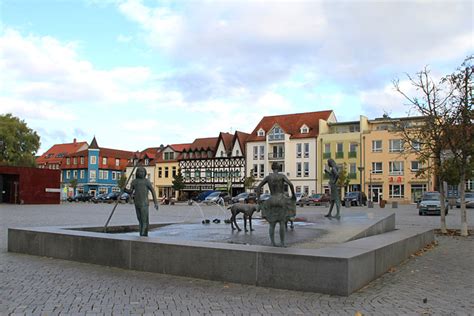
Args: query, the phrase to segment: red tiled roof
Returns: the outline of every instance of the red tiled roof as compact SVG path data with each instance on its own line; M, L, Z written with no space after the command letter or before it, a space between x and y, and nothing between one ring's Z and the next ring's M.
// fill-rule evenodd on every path
M218 137L211 137L209 138L198 138L194 140L186 150L187 151L208 150L208 149L214 152L216 148L218 139Z
M36 159L37 165L48 164L56 164L61 163L62 159L69 154L74 153L84 148L87 148L88 146L87 142L75 142L71 143L58 144L54 145L42 155Z
M302 113L271 116L264 116L247 139L247 142L260 141L265 141L266 136L257 136L257 132L261 127L265 132L266 135L276 123L283 129L285 133L290 134L292 139L299 138L310 138L317 137L319 133L319 119L327 120L333 112L332 110L323 111ZM305 134L300 134L300 129L305 123L309 128L309 133Z
M226 132L221 132L219 136L219 138L221 138L224 144L226 151L230 152L232 149L234 135L231 134Z
M246 148L245 144L250 135L250 134L238 131L236 131L232 144L234 145L237 140L239 142L241 151L244 156L245 156L245 152Z
M183 152L181 151L186 150L190 148L191 144L187 143L188 144L176 144L168 145L176 152Z
M120 170L125 169L129 161L133 156L134 152L121 150L105 148L99 148L99 158L98 160L99 168L103 169ZM70 158L70 163L68 166L65 159L62 163L60 168L65 169L84 169L88 168L88 150L83 150L66 156ZM107 164L102 164L102 158L107 157ZM80 164L80 158L82 155L84 158L84 164ZM119 166L116 166L115 158L119 158ZM74 164L74 158L77 158L77 164Z

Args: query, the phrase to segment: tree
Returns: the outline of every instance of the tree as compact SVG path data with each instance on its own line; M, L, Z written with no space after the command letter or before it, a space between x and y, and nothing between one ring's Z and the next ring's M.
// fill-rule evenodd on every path
M398 79L393 82L396 91L398 92L409 102L410 110L422 117L415 122L414 120L394 121L395 129L401 136L404 142L406 150L416 152L418 159L424 166L423 173L435 172L437 178L440 193L441 213L441 229L443 233L447 232L445 215L445 195L443 183L442 162L443 154L447 146L446 134L447 132L447 124L451 109L450 110L449 101L453 94L453 90L451 86L442 81L436 83L431 76L429 68L425 67L424 69L413 76L407 75L409 81L416 91L415 96L409 96L404 90L403 92Z
M123 173L117 183L117 186L121 189L119 190L123 191L127 183L127 178L126 174Z
M340 168L339 172L339 176L337 181L337 185L341 188L344 188L344 191L346 191L347 187L348 186L350 182L350 177L349 179L348 174L346 168L346 163L344 163ZM340 193L342 194L342 192L340 189Z
M25 166L35 166L35 155L39 148L40 144L40 138L36 132L29 128L25 122L16 117L12 116L12 114L7 114L5 115L0 115L0 165Z
M251 176L245 178L244 183L244 185L245 189L249 190L253 188L254 188L254 183L255 185L256 180L253 174L249 175Z
M174 190L178 192L178 200L179 198L182 189L183 190L185 187L184 178L181 172L181 170L177 170L179 171L173 176L172 186Z
M73 188L73 194L77 193L76 192L76 188L78 184L78 180L75 178L71 179L69 182L69 186Z
M473 168L474 146L474 129L472 125L474 118L473 106L474 102L473 90L474 54L465 59L461 66L453 73L443 78L443 81L448 83L451 87L453 92L449 99L451 111L446 124L447 128L446 135L449 150L454 166L459 172L460 195L461 203L461 236L468 236L467 214L465 200L466 179L470 176Z

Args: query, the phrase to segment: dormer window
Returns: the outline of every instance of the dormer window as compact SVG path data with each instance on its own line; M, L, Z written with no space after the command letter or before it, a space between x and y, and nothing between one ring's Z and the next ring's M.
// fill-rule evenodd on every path
M307 125L303 125L302 127L301 125L300 132L301 134L305 134L309 133L309 129Z
M275 126L271 131L269 134L269 139L270 141L277 140L284 140L284 133L282 129L278 126Z
M258 136L262 137L265 136L265 131L261 128L260 128L257 133L257 137Z
M149 164L149 159L145 159L144 162L144 163L147 167Z

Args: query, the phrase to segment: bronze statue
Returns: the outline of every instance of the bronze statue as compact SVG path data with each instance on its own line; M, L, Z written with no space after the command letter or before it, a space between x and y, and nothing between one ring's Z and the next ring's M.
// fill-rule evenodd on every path
M158 204L155 192L150 181L146 177L146 169L143 167L138 167L136 173L136 178L132 181L131 185L130 190L124 190L128 192L126 193L133 194L134 192L134 201L136 212L137 217L139 222L139 230L140 236L148 236L149 218L149 209L148 190L152 193L155 209L158 210Z
M323 171L327 174L329 178L330 191L330 206L328 214L324 217L332 218L333 216L331 215L334 204L336 204L337 214L333 217L339 219L340 217L340 205L341 205L338 185L337 183L339 176L339 171L336 162L332 159L328 159L328 164Z
M262 218L264 218L270 223L269 232L272 245L276 246L274 239L274 234L276 223L279 223L280 243L280 247L285 247L285 224L288 218L295 216L296 210L296 198L293 184L289 180L286 176L278 172L278 164L274 162L272 165L273 174L272 172L261 181L256 190L257 194L257 199L260 195L261 189L265 184L268 184L270 190L271 196L269 199L261 203ZM286 183L289 187L292 194L291 198L284 193L284 186Z

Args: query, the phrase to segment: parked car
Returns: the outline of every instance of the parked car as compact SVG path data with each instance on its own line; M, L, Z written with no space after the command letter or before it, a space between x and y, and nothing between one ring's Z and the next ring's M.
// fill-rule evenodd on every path
M350 206L355 205L359 206L363 205L367 205L367 197L365 193L363 192L357 191L353 191L351 192L347 192L342 202L342 205L349 205L350 202Z
M330 201L330 197L328 195L320 193L316 193L318 194L312 194L312 195L301 199L300 202L301 204L310 205L320 205L322 204Z
M474 208L474 192L466 192L465 194L465 198L466 208ZM456 207L459 208L460 208L461 204L461 201L459 197L456 201Z
M200 202L204 201L207 196L215 192L219 192L220 191L210 190L209 191L205 191L198 194L196 197L195 197L191 199L198 202Z
M236 196L232 197L231 202L232 203L247 203L251 200L256 200L256 194L254 193L242 192L244 193L241 193Z
M265 194L261 194L259 197L258 202L260 203L265 201L269 199L272 196L268 193L263 193Z
M93 196L91 194L87 193L79 193L72 197L68 197L67 199L69 202L73 202L73 201L77 202L79 201L86 202L91 200Z
M430 214L435 215L440 215L441 213L441 204L440 200L441 196L439 192L435 191L431 191L433 192L425 192L423 195L421 200L419 204L419 215L426 215ZM445 213L447 216L448 212L448 204L446 200L445 207Z
M119 198L121 202L123 202L128 203L131 198L129 194L125 192L123 192L120 196L120 198Z
M205 198L204 203L208 205L212 203L221 203L219 202L220 200L224 203L228 203L228 202L230 199L230 197L228 193L226 192L217 191L210 194Z
M96 203L103 202L108 194L109 193L101 193L103 194L99 194L91 199L92 202L98 204Z
M108 194L107 195L104 200L105 202L112 203L112 202L117 200L119 198L120 194L120 192L112 192Z

